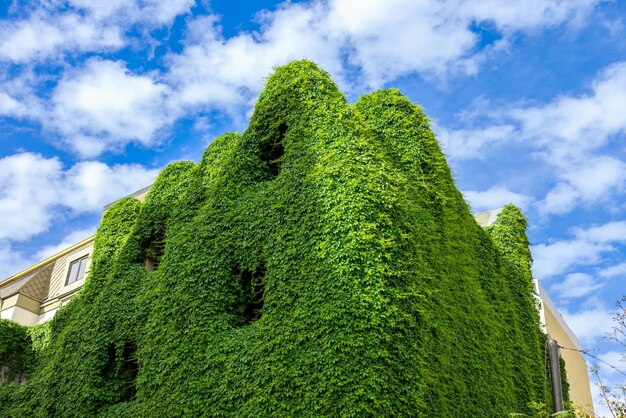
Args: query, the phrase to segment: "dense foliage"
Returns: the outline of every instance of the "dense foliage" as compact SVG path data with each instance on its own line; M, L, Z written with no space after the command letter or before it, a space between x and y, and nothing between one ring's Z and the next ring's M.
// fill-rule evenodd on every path
M0 319L0 383L22 380L25 370L28 365L28 361L31 356L31 344L29 340L27 328L16 323L5 319Z
M477 225L457 188L424 113L396 90L376 91L350 106L327 74L306 60L279 67L258 99L249 127L243 134L229 133L212 142L199 165L188 162L173 163L161 173L143 204L126 197L106 212L97 235L91 273L81 293L54 317L43 363L29 374L27 384L1 387L0 394L13 400L0 404L1 416L19 416L24 410L34 417L135 416L347 416L500 417L514 411L527 411L529 402L550 399L542 356L542 336L532 288L529 253L523 217L515 207L507 207L488 232Z

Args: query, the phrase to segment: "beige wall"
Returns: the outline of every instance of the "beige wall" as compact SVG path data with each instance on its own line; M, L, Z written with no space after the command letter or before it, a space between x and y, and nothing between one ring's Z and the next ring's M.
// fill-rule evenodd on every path
M19 293L3 300L2 305L2 309L0 312L0 318L5 319L9 319L24 325L34 325L38 323L39 317L39 302Z
M565 362L565 368L568 381L570 385L569 391L571 400L573 404L581 406L588 413L593 414L593 404L587 365L584 356L578 350L580 349L579 342L551 301L543 289L541 289L543 314L547 334L561 346L560 352L561 356Z
M50 286L49 295L47 301L56 299L79 289L84 283L84 279L68 285L65 284L66 282L70 264L74 261L86 255L90 255L85 275L85 278L90 271L91 259L94 244L93 241L84 246L58 259L55 264L50 281Z
M0 318L9 319L28 326L45 322L51 319L58 308L63 304L71 300L84 284L85 279L89 273L94 243L90 241L66 254L62 254L57 258L53 258L45 266L50 266L47 270L29 278L25 278L26 282L21 284L9 293L18 292L0 300ZM85 256L89 256L84 278L66 286L70 263ZM37 281L36 286L40 291L33 291L33 284ZM4 284L6 289L13 284Z
M94 244L94 237L90 237L9 278L4 282L0 282L0 294L3 290L8 296L4 299L0 299L0 317L13 320L26 325L32 325L50 320L61 305L70 301L84 284L85 279L89 273ZM89 256L84 278L71 284L66 284L70 263L87 255ZM151 185L129 195L143 202L150 189ZM103 208L105 212L112 204L109 204ZM39 275L36 280L32 274Z
M591 395L587 364L583 355L579 352L580 348L578 339L569 327L556 308L553 302L537 280L535 280L535 288L538 298L542 331L546 333L561 346L571 349L560 349L560 353L565 362L565 367L570 389L570 398L573 403L582 407L593 416L593 404ZM496 209L474 215L476 222L483 227L490 225L495 221L502 209Z

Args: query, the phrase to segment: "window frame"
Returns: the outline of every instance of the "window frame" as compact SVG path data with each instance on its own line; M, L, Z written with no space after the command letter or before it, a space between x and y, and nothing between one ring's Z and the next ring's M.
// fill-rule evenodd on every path
M87 264L89 258L89 254L87 254L74 260L70 262L66 278L65 285L66 286L76 283L84 279L86 274ZM76 264L78 262L78 270L76 275L76 279L70 282L70 276L72 272L72 266ZM79 278L78 276L80 272L81 266L84 261L85 265L82 277Z

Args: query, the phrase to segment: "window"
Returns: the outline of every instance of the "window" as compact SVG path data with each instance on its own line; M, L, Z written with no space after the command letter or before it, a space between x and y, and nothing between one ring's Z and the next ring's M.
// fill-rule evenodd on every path
M86 268L88 260L88 255L85 256L72 262L71 263L69 269L68 275L66 281L66 286L73 283L84 278Z
M267 270L264 263L260 263L254 271L248 270L242 270L238 267L234 267L233 274L240 275L241 281L241 298L238 304L238 310L241 309L243 316L241 325L251 324L261 318L263 312L265 283L265 277Z
M279 174L284 156L284 141L288 128L285 123L281 123L278 127L278 132L267 141L261 144L261 159L265 161L273 178L274 178Z

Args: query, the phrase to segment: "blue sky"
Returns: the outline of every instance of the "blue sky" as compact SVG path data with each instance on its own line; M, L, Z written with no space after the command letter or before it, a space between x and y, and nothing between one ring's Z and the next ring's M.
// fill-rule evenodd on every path
M103 205L150 183L158 171L169 162L184 159L198 160L204 148L217 136L228 131L244 130L255 100L272 68L294 59L309 58L330 72L351 101L373 89L397 87L428 114L460 187L475 212L514 203L522 207L529 221L535 272L586 348L598 348L595 354L616 364L618 348L603 341L602 336L610 327L616 299L626 292L626 31L626 2L589 0L470 1L466 0L341 0L277 3L271 1L115 0L47 0L42 2L6 1L0 4L0 271L2 278L95 231ZM622 375L606 370L605 378L616 383Z

